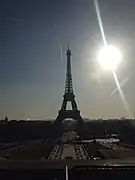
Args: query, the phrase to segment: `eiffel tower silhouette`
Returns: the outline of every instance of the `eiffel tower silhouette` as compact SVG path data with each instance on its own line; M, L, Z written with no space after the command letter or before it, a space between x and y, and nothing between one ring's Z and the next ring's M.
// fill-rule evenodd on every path
M75 100L75 96L73 90L72 78L71 69L71 51L68 46L68 49L66 53L67 57L67 68L66 77L65 92L63 96L63 100L61 108L58 113L58 115L55 122L57 123L62 121L67 118L71 118L77 121L78 125L79 124L83 123L83 120L80 114L80 112L77 107L76 101ZM71 102L72 110L66 110L67 104L67 102Z

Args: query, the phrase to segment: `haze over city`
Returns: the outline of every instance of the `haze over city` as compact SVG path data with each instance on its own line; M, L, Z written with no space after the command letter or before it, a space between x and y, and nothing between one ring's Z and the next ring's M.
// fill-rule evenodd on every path
M70 45L72 56L72 69L74 92L76 96L76 100L83 117L90 118L114 118L129 117L125 109L120 97L119 92L112 93L116 88L116 84L110 72L101 70L96 61L97 55L97 51L102 47L103 43L94 5L92 0L71 0L67 1L59 0L55 1L51 0L37 0L29 1L25 0L21 1L15 0L1 0L0 11L0 22L1 26L0 31L0 81L0 100L1 104L0 113L0 118L4 118L6 115L11 119L48 119L56 117L61 105L64 92L66 63L66 52L68 45ZM127 79L126 83L122 87L125 97L133 116L135 116L134 109L135 98L133 94L135 89L134 78L135 78L134 67L135 46L134 41L135 35L134 30L135 26L134 19L135 17L134 12L135 2L132 0L115 0L111 1L103 0L99 2L106 37L108 42L117 46L121 50L122 56L122 64L118 69L116 73L120 83Z

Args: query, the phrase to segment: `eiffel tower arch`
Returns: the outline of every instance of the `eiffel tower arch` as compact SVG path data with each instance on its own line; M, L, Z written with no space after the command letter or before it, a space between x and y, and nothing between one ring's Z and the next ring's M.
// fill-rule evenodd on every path
M75 100L75 96L73 90L72 78L71 69L71 51L68 46L68 49L66 53L67 57L67 66L66 79L65 88L65 92L63 96L63 100L61 108L58 113L58 115L55 122L58 123L59 123L65 119L67 118L71 118L77 121L78 124L82 124L83 122L83 120L80 114L80 112L77 107L76 101ZM67 104L69 102L70 102L72 107L72 109L70 110L66 110Z

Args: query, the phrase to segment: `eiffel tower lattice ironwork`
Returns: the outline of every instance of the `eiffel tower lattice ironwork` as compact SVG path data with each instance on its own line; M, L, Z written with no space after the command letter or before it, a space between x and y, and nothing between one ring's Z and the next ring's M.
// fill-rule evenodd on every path
M58 115L56 119L56 122L60 122L67 118L71 118L77 121L78 124L79 122L79 124L83 122L83 120L81 116L80 117L80 112L77 107L76 101L75 100L75 96L73 90L72 78L71 69L71 52L69 48L68 49L66 53L67 57L67 68L66 77L65 92L63 96L63 100L61 108L59 111ZM67 102L71 102L72 108L71 110L66 110L67 104Z

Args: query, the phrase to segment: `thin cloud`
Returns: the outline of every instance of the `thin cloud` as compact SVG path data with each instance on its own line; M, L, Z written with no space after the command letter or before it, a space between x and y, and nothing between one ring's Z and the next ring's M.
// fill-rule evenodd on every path
M7 19L12 21L19 22L24 22L24 20L23 19L10 16L8 17L7 18Z

